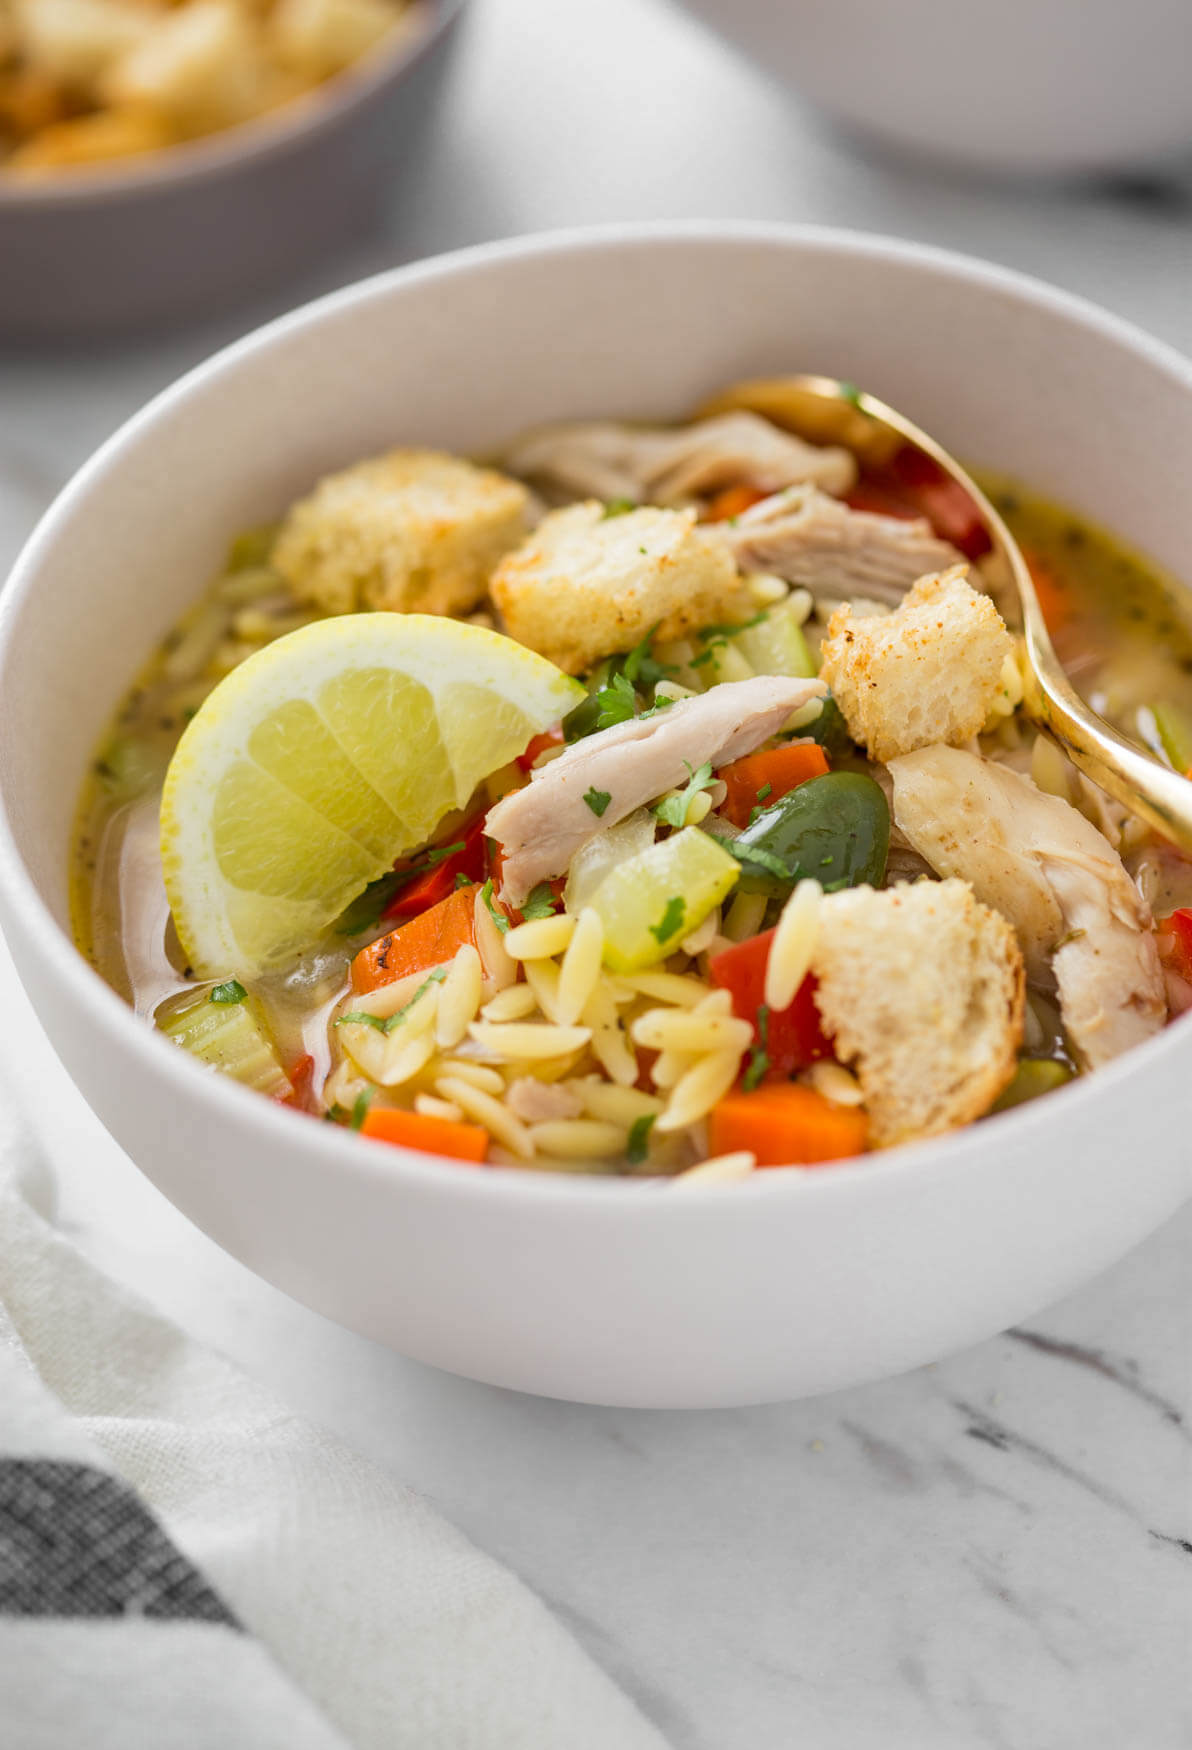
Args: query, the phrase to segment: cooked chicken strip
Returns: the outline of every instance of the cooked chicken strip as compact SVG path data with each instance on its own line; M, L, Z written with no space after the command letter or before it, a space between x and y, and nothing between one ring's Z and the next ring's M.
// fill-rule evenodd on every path
M953 546L937 537L926 519L907 520L854 510L810 485L796 485L757 504L729 524L719 525L740 568L747 571L773 572L794 585L808 588L815 596L848 601L856 595L895 606L918 578L967 562Z
M827 691L822 681L761 675L750 680L718 685L702 696L681 700L657 715L629 720L589 736L534 773L529 784L502 799L488 813L484 831L503 845L502 897L517 907L538 881L563 874L581 845L652 799L687 782L688 772L708 761L718 766L751 752L776 733L803 704ZM609 800L598 817L584 799L589 790L608 794Z
M684 504L692 497L742 482L768 493L799 482L811 482L831 493L847 493L857 478L856 462L848 450L810 445L750 412L733 412L676 429L640 429L614 422L586 422L551 426L520 439L501 458L505 468L547 490L571 497L622 499L665 507Z
M1160 1029L1166 1020L1166 1001L1150 912L1110 845L1080 812L1005 766L961 750L935 746L890 760L896 822L911 844L939 874L967 879L980 899L1000 911L1016 928L1032 982L1056 985L1067 1036L1083 1068L1097 1068Z

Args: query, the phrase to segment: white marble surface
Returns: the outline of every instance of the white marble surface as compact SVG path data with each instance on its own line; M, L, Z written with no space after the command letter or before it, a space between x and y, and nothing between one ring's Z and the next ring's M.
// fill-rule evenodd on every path
M608 1411L526 1399L437 1374L342 1332L258 1282L179 1218L99 1132L59 1070L0 957L2 1050L57 1139L56 1190L63 1224L105 1266L435 1500L465 1531L531 1582L682 1750L1177 1750L1192 1744L1192 1300L1192 1207L1100 1281L1019 1331L904 1379L810 1403L703 1415ZM975 251L1086 293L1192 352L1192 194L987 189L860 159L670 9L640 0L482 0L417 187L396 202L389 234L253 310L196 331L118 348L0 354L0 564L8 561L47 500L87 453L146 397L217 345L291 302L400 259L502 234L599 219L722 214L848 223Z

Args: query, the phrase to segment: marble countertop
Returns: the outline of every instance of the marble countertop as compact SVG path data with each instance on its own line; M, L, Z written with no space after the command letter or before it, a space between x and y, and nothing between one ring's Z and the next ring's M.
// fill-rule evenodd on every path
M1177 1750L1192 1744L1192 1296L1192 1206L1104 1277L1020 1330L899 1380L809 1403L702 1414L611 1411L524 1398L438 1374L345 1333L256 1280L177 1216L98 1129L48 1049L0 951L0 1039L28 1100L52 1129L60 1221L97 1261L431 1498L480 1544L520 1572L681 1750ZM1192 178L1066 191L981 187L857 155L674 11L648 0L481 0L416 183L396 198L388 232L258 307L200 329L119 347L0 352L0 568L7 564L40 511L87 453L148 396L214 348L285 306L390 263L484 238L590 220L718 215L831 221L962 248L1039 274L1096 299L1192 352Z

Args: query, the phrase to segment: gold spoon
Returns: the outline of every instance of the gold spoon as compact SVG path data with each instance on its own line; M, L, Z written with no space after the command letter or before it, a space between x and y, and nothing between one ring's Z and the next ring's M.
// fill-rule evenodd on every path
M1006 618L1023 633L1027 662L1024 707L1029 717L1051 734L1071 761L1096 783L1182 849L1192 853L1192 782L1139 749L1091 709L1073 688L1053 649L1030 572L1015 540L999 514L964 468L928 434L879 399L834 379L808 375L746 381L731 387L698 409L701 416L747 408L812 442L844 445L863 462L880 469L907 445L925 455L969 496L992 547L977 560L986 585Z

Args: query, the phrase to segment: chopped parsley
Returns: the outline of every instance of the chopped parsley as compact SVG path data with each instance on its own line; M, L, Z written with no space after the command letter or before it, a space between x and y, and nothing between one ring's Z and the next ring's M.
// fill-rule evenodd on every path
M662 663L652 655L651 645L658 628L657 622L639 643L624 658L620 665L621 671L635 688L650 689L655 688L659 681L676 672L675 666Z
M363 1087L355 1100L352 1110L349 1123L350 1128L355 1131L359 1131L363 1126L376 1091L372 1086Z
M792 878L790 869L781 858L759 846L742 846L736 841L730 841L726 846L737 859L747 868L752 865L763 870L788 884Z
M229 1005L243 1003L248 995L246 989L239 980L233 978L213 987L209 995L209 1002L221 1005Z
M543 882L536 885L530 893L522 908L522 916L525 921L532 921L554 915L558 903L549 883Z
M772 794L773 786L771 782L766 782L757 790L757 802L762 803Z
M716 660L716 649L724 644L724 640L718 640L697 656L692 657L688 666L695 670Z
M627 514L639 508L635 501L626 497L617 497L606 502L602 515L604 521Z
M763 622L768 618L768 609L763 609L749 619L739 623L717 623L699 630L696 635L702 643L706 644L715 639L730 638Z
M630 1165L641 1165L647 1158L651 1131L656 1121L656 1114L645 1114L633 1121L629 1131L626 1149L626 1158Z
M742 1085L745 1091L753 1091L759 1084L770 1066L768 1051L769 1007L763 1003L757 1010L756 1025L758 1040L751 1050L748 1063L742 1079Z
M337 923L337 933L344 936L353 936L378 925L394 895L412 879L416 871L404 869L390 871L369 884L346 909Z
M428 868L436 865L466 848L463 840L445 846L432 849L425 853L423 860Z
M497 907L494 902L493 895L493 884L491 878L486 882L481 890L481 897L494 923L501 934L507 933L509 929L509 921Z
M650 932L660 944L676 936L682 929L686 912L685 899L679 895L673 895L667 901L660 922L656 925L649 926Z
M385 1035L389 1034L403 1024L408 1014L430 985L442 982L447 976L447 967L439 967L430 973L413 994L393 1015L384 1018L363 1010L350 1011L337 1018L335 1022L336 1027L346 1024L364 1024Z
M591 786L582 798L592 812L598 817L602 817L611 799L611 793L598 790Z
M709 788L715 783L710 762L705 762L694 772L689 762L683 761L689 774L689 782L684 788L665 797L651 811L662 822L673 827L680 828L684 825L690 803L697 794Z
M467 874L463 872L456 872L454 879L454 884L456 891L472 885L472 878Z
M601 689L595 696L598 706L595 728L601 730L632 719L636 714L637 699L634 685L624 673L620 672L613 676L609 685Z

